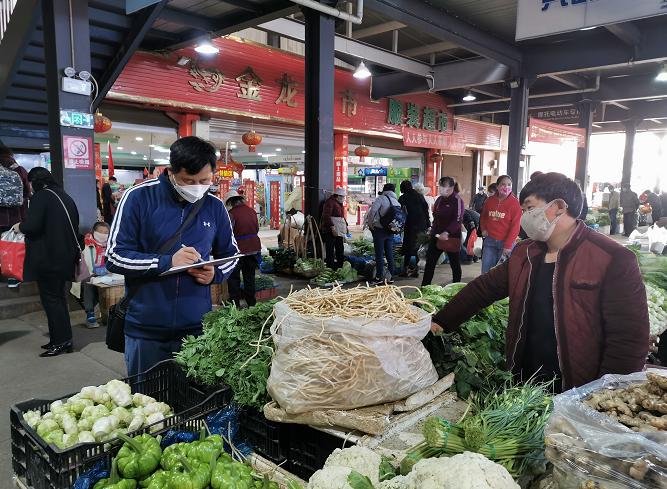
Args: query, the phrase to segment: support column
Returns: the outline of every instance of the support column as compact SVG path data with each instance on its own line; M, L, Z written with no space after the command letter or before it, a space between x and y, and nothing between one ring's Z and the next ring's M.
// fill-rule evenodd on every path
M629 120L624 122L626 136L624 154L622 176L622 183L630 184L632 173L634 145L638 121L634 120Z
M577 148L577 155L575 177L580 183L583 191L585 191L588 171L588 161L594 111L594 107L591 101L584 101L579 104L579 127L586 130L585 146L581 148Z
M305 20L305 85L304 89L305 101L305 163L304 167L305 185L305 214L313 216L317 220L319 216L319 206L324 197L323 190L334 191L334 135L333 131L334 89L334 50L335 28L334 18L313 10L306 8L303 9ZM321 3L330 4L336 2L328 1Z
M94 129L83 129L60 126L60 108L90 114L91 96L69 93L61 90L65 67L73 67L77 74L83 71L91 72L91 63L88 6L87 0L53 0L42 2L43 32L44 39L48 105L49 140L51 159L51 169L55 179L62 184L65 190L73 199L78 207L81 231L88 230L97 219L95 170L94 165Z
M526 133L526 129L528 122L529 89L532 81L527 78L523 77L518 79L518 86L511 89L509 136L507 173L512 179L514 183L518 187L520 166L521 152L525 145Z
M431 195L435 196L437 195L439 175L441 171L441 166L442 162L438 163L432 161L431 157L439 151L434 149L428 149L425 154L424 186L429 187L431 191Z

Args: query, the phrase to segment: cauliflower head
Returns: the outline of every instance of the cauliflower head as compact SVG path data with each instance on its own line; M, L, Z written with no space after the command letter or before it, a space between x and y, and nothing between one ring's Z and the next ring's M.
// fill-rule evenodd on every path
M465 452L448 458L433 458L420 460L407 477L408 481L405 489L520 489L506 469L500 465L495 463L478 453Z
M348 477L352 471L350 468L338 466L325 466L323 469L319 470L312 475L307 486L307 489L352 489L347 481Z
M325 463L325 468L331 466L337 466L349 468L369 478L374 485L378 484L379 480L379 468L381 461L381 456L368 448L356 446L352 446L344 449L337 449L329 455Z
M401 476L399 475L390 480L384 481L375 486L378 489L407 489L408 480L406 476Z

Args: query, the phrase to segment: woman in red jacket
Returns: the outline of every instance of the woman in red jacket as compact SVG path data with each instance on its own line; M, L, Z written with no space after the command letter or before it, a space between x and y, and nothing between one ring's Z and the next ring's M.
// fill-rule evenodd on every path
M258 235L259 227L257 215L253 209L246 205L245 198L236 191L229 191L225 197L225 202L229 210L229 214L235 239L240 252L249 255L240 258L236 267L228 278L229 297L239 308L243 297L249 307L256 305L255 290L255 273L258 266L258 255L261 251L261 242ZM241 289L241 272L243 276L244 289Z
M460 190L457 182L451 177L446 176L441 178L439 182L439 196L433 205L433 222L430 233L430 239L426 256L426 263L422 286L431 284L436 264L442 253L437 247L438 237L458 238L460 240L462 236L462 222L465 209L465 204L459 194ZM453 276L453 282L460 282L461 278L460 251L447 253Z
M484 240L482 255L482 273L486 273L492 268L497 265L502 258L508 258L513 248L520 231L522 210L518 200L512 192L512 181L509 176L503 175L497 179L497 192L485 201L480 218L480 226Z

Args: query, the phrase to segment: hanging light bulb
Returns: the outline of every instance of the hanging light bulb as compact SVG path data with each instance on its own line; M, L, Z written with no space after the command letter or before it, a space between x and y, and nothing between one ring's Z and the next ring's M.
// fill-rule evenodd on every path
M656 77L656 81L665 82L667 82L667 64L663 64L660 71L657 75Z
M476 100L478 98L470 91L468 91L464 97L461 99L465 102L471 102Z
M210 37L209 37L200 41L195 47L195 51L201 54L208 54L210 55L219 53L219 48L212 44Z
M371 77L372 75L368 68L366 66L364 62L362 61L357 68L354 73L353 76L358 79L365 79Z

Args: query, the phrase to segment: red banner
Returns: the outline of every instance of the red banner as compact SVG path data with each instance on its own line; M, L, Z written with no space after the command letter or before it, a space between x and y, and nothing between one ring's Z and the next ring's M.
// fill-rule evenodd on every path
M270 225L271 229L280 229L280 182L276 181L270 181Z
M254 209L255 205L255 191L256 183L252 180L246 178L243 182L244 191L246 200L246 204L251 208Z
M234 177L234 171L232 166L230 165L224 165L222 166L218 166L217 170L218 174L221 179L225 179L232 180Z
M348 134L344 133L338 133L334 135L334 190L341 187L347 191L348 183L348 153L349 149L348 140Z
M461 153L466 152L466 141L458 134L454 133L450 134L433 132L417 129L407 127L403 127L402 130L404 145L410 147L432 148L450 152Z
M99 182L98 185L101 190L102 183L102 165L101 148L100 143L94 143L94 163L96 180Z
M438 176L440 172L440 163L436 163L431 161L431 155L436 153L434 151L428 151L426 155L425 169L424 180L424 186L429 187L431 191L431 195L437 195L437 183L439 178Z
M586 129L577 127L564 125L531 117L529 120L529 132L528 140L531 142L538 142L556 144L574 143L579 147L585 147L586 143Z
M219 191L222 199L224 200L226 195L230 190L231 186L231 182L228 180L224 180L224 179L219 181Z

